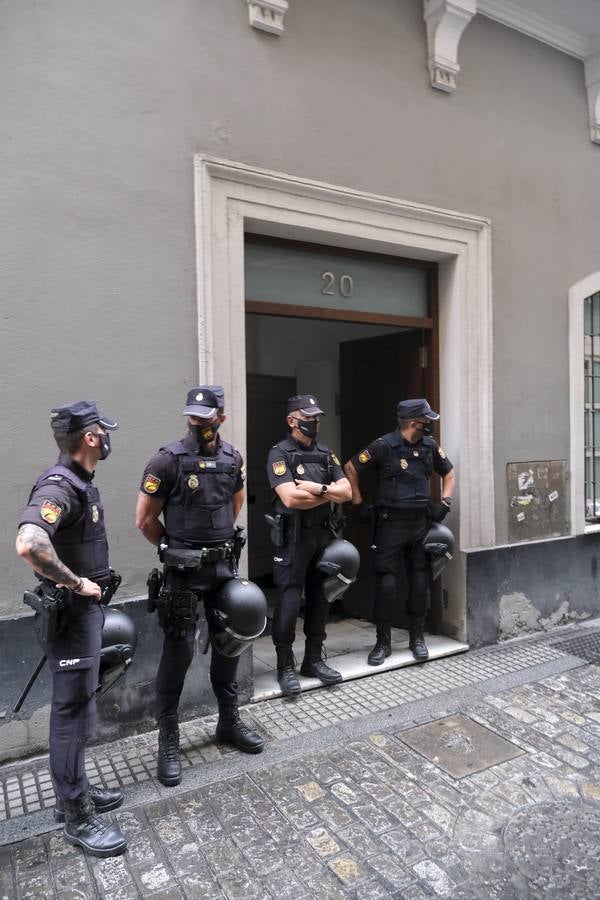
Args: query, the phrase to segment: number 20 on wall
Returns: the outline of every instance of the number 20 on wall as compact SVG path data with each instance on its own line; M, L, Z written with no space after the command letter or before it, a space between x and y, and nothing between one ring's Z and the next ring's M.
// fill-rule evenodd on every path
M351 276L347 274L338 275L330 271L326 271L321 274L321 294L333 296L338 293L347 298L352 296L353 292L353 280Z

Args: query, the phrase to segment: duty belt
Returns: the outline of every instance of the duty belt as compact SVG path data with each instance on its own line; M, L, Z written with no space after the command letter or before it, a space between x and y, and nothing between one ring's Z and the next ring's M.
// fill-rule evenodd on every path
M205 547L194 549L166 547L161 555L161 560L167 568L181 571L198 569L205 565L224 560L231 560L234 556L234 542L230 541L222 545L214 547Z

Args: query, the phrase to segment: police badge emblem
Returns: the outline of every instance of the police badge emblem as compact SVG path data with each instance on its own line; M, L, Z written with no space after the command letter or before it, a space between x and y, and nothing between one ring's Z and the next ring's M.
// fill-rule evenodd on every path
M197 475L192 473L189 477L188 480L188 485L192 490L198 488L199 484L199 480Z
M286 470L286 466L285 461L281 460L273 463L272 465L273 471L276 476L281 476L285 474Z
M143 484L144 489L147 493L152 494L156 492L160 484L161 480L152 474L148 474L145 478Z
M408 468L408 464L407 460L403 458L402 460L401 458L400 464L402 469L406 469Z
M49 524L56 524L62 513L62 507L58 504L50 500L44 500L40 508L40 515L43 520Z
M99 520L99 512L98 508L96 504L93 504L91 510L91 515L93 523L96 524Z
M370 453L366 450L362 450L359 454L358 458L360 463L365 463L371 458Z
M440 458L444 459L446 458L446 454L444 450L442 448L438 448L438 453L440 457Z
M305 472L304 466L301 464L299 464L296 469L296 473L300 475L303 475Z

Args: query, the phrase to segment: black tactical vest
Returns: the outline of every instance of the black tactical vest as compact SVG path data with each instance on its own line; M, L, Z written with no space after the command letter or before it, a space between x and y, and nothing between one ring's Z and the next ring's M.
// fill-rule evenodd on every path
M176 458L178 472L176 483L165 503L164 512L165 526L171 547L183 546L194 547L230 539L234 533L232 497L240 474L240 467L236 460L237 456L233 446L221 440L215 454L204 456L187 448L181 440L162 447Z
M77 575L86 577L95 581L106 578L109 574L108 546L105 528L104 513L98 489L89 482L81 478L68 467L58 464L44 472L38 479L32 491L30 498L40 485L54 475L59 476L70 484L76 492L82 506L82 511L79 517L65 528L60 526L50 539L61 561Z
M389 452L379 468L379 479L376 503L377 507L397 508L424 507L430 500L430 479L433 472L433 442L431 437L424 437L415 445L404 440L397 430L383 436L382 440L389 446Z
M331 484L331 465L329 448L317 443L311 448L305 448L295 445L291 447L286 440L276 445L284 457L294 478L298 481L306 480L321 484ZM319 524L331 516L331 508L329 504L324 504L312 510L289 510L275 493L274 506L277 512L287 516L298 515L302 523L306 527Z

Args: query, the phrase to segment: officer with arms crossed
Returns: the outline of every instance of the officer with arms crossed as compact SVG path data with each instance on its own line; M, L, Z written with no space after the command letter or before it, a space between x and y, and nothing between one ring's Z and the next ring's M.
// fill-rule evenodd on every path
M96 814L117 808L123 801L122 792L115 790L103 790L89 786L85 772L84 749L94 730L104 612L99 602L103 591L109 585L109 561L103 510L98 490L92 483L97 462L107 458L111 448L109 432L117 429L116 423L101 415L94 401L81 401L51 410L51 427L60 451L58 464L45 471L35 483L20 522L16 543L17 552L33 568L41 583L37 591L42 600L60 595L56 588L64 587L64 606L54 632L42 645L53 674L53 690L49 742L50 770L57 798L55 817L59 822L65 817L65 839L98 857L117 855L126 850L127 843L117 826L104 823Z
M198 601L205 599L210 603L221 587L236 575L233 554L234 525L245 498L242 458L238 450L221 438L217 431L225 420L223 389L219 386L202 385L189 391L183 414L188 417L188 432L182 440L163 446L145 466L136 512L136 524L148 541L157 546L168 545L161 553L165 563L165 579L158 603L159 620L165 634L162 654L156 680L156 714L159 727L158 779L167 786L179 784L182 776L179 754L178 707L186 673L193 659ZM263 739L243 723L238 714L236 681L238 657L225 656L213 650L211 656L210 680L219 705L219 718L216 733L217 740L231 743L244 752L257 753L263 749ZM197 567L183 569L169 563L177 550L184 551L191 557L194 550L201 561Z
M301 690L296 671L292 649L303 586L305 590L306 610L304 626L306 641L304 658L300 671L303 676L317 678L325 684L338 683L343 676L324 662L323 646L328 605L322 590L322 577L315 568L323 549L334 539L336 527L331 504L342 504L351 499L351 487L334 452L317 441L321 411L314 395L295 395L287 401L289 435L270 450L267 463L267 475L274 492L273 504L277 525L273 530L276 547L274 557L274 581L279 593L272 626L272 637L277 651L277 676L283 695L296 696Z
M378 484L375 506L374 558L376 582L375 615L377 642L367 658L370 665L381 665L391 653L391 627L398 598L399 567L405 563L410 591L405 609L410 618L410 648L417 661L427 660L429 655L424 638L424 627L428 601L428 568L423 542L431 521L440 523L450 510L455 481L453 465L431 435L431 422L440 419L424 398L400 401L397 406L398 429L374 441L349 460L344 468L352 487L353 512L359 521L369 521L372 510L363 502L359 484L359 474L374 464L377 468ZM434 471L442 478L442 502L438 504L431 502L430 479Z

